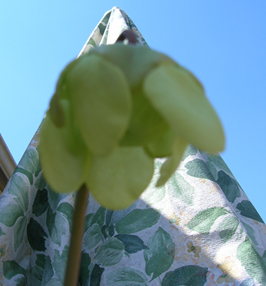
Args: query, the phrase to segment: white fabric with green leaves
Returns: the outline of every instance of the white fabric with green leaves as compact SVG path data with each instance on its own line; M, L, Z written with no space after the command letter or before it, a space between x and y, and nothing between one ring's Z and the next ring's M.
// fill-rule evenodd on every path
M102 207L90 196L86 214L81 266L78 285L120 286L137 285L165 286L188 285L237 285L241 286L266 285L266 227L259 215L220 156L203 153L190 145L186 150L179 168L165 185L159 188L155 186L163 160L156 160L155 173L151 184L138 201L128 208L120 211L111 211ZM63 285L63 280L67 257L75 193L60 195L54 192L44 180L39 162L38 146L39 132L38 130L0 198L0 285L54 285ZM126 29L133 29L137 35L139 45L147 44L129 17L117 7L106 13L89 38L80 54L88 52L94 46L104 44L113 44L122 31ZM151 151L156 147L150 146Z

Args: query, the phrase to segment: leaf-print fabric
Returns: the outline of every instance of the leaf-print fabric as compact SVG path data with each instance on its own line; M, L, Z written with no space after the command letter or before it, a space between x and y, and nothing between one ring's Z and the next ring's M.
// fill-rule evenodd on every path
M198 150L191 145L187 149L178 170L167 184L159 188L154 188L159 175L159 170L164 161L160 159L155 162L154 179L138 201L128 208L120 211L110 211L98 205L94 198L90 196L86 214L79 285L120 286L138 285L165 286L186 285L191 286L210 285L243 285L266 285L266 227L261 218L219 155L209 155ZM72 220L73 207L75 194L59 195L48 186L43 177L39 162L38 145L38 130L0 198L0 285L18 285L55 286L63 284ZM147 45L145 41L129 17L116 7L106 13L89 38L79 55L86 53L96 45L113 44L124 29L133 29L137 35L138 45Z

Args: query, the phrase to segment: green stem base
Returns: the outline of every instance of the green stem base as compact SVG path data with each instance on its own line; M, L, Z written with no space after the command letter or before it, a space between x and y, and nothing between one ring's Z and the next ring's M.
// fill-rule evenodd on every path
M88 202L88 198L89 192L85 184L77 191L74 210L72 224L72 228L70 242L68 257L66 269L65 274L64 286L76 286L78 283L78 279L80 267L81 256L84 230L85 216Z

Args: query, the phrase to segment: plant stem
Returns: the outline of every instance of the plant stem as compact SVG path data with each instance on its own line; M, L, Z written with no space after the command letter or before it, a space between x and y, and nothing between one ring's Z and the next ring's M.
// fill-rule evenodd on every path
M78 278L79 274L81 257L84 228L86 210L88 202L88 198L89 192L85 184L77 191L74 210L72 223L72 227L68 257L66 269L65 274L64 286L77 286L78 282Z

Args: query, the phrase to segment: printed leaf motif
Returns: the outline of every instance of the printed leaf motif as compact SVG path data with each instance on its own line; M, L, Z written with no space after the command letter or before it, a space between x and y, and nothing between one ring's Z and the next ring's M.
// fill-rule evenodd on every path
M256 220L262 223L264 223L264 222L254 207L251 202L247 200L243 200L242 202L237 205L237 209L240 210L240 214L243 216Z
M135 209L132 211L119 221L117 222L116 227L117 232L120 233L128 234L135 233L142 230L150 227L157 223L160 217L160 214L152 208L147 208L149 209Z
M33 250L45 251L45 237L47 237L47 235L40 224L32 218L31 218L29 223L27 227L27 234L28 240L30 245Z
M90 286L100 286L101 278L103 271L104 273L104 268L102 268L97 264L96 263L92 271L90 282Z
M100 226L96 223L92 225L91 225L85 233L84 236L84 244L86 245L86 249L90 250L91 249L95 247L101 242L102 236L101 230Z
M108 227L111 221L112 215L113 215L113 211L111 210L106 210L105 219L105 225Z
M48 285L47 283L50 281L54 274L53 269L53 268L50 257L48 256L46 256L45 264L43 268L44 268L42 279L42 284L44 285ZM52 283L51 285L53 285Z
M42 271L39 267L35 265L31 270L30 277L31 286L32 285L37 286L41 286L42 280Z
M144 273L136 269L135 269L128 267L123 267L115 270L107 274L106 277L107 285L118 286L148 286L148 283L147 278Z
M25 269L18 264L18 263L13 260L11 261L3 261L3 269L4 277L10 280L15 276L19 274L25 275Z
M108 230L110 236L113 236L115 232L115 228L114 225L109 225Z
M204 161L200 159L194 159L193 161L189 161L185 166L188 170L187 169L187 174L193 177L201 178L206 179L213 181L215 181L215 180L212 174L208 168L207 167Z
M45 212L49 205L48 200L48 196L46 188L41 190L39 189L36 194L32 208L32 212L38 217L41 215Z
M25 286L26 281L25 277L22 277L18 278L14 281L17 282L16 285L17 286Z
M73 212L74 209L72 205L68 203L65 202L60 204L57 210L63 214L64 214L68 222L69 226L69 228L71 228Z
M98 27L99 29L100 34L103 35L106 28L106 25L102 24L104 23L99 23Z
M208 268L203 268L199 266L193 265L187 265L189 266L184 266L173 271L168 272L165 276L162 281L162 286L203 286L206 282L207 281L206 277L208 270Z
M187 225L187 227L191 230L198 232L202 234L209 234L209 232L216 219L221 216L229 213L230 212L221 207L213 207L199 212Z
M170 268L174 260L175 246L169 234L160 227L159 228L152 237L149 238L147 245L148 249L144 249L144 258L146 262L146 268L145 268L147 275L153 274L152 280L159 276Z
M53 266L57 277L63 284L64 278L65 270L67 259L68 252L68 248L66 245L63 250L61 256L58 250L55 250L54 259L54 261Z
M47 184L44 178L43 174L41 174L39 178L36 180L35 187L40 190L43 190L46 186Z
M84 233L86 232L88 228L92 225L92 220L94 216L95 215L91 213L87 215L86 214L85 220Z
M254 280L251 278L249 278L245 280L238 286L254 286Z
M94 216L92 220L92 224L96 223L101 227L103 226L105 218L105 215L106 209L101 206L101 207L98 208L98 209L94 215Z
M8 189L8 193L9 193L16 197L15 198L16 201L20 206L24 212L26 212L28 208L28 197L29 189L27 185L21 177L15 174L11 177L11 182L9 185Z
M262 258L266 266L266 249L262 257Z
M51 236L51 240L59 246L61 245L62 237L62 235L66 234L67 230L67 227L66 220L62 213L60 212L56 212L55 215L54 219L54 223L52 226Z
M159 160L155 160L155 171L153 177L149 186L148 187L141 196L141 200L142 199L148 204L152 206L153 205L157 203L162 201L165 196L166 190L164 185L160 187L155 187L156 183L157 182L160 175L160 169L162 165L162 162Z
M50 236L52 233L55 221L55 219L56 213L53 212L51 208L48 208L46 219L46 223L48 230Z
M62 286L62 282L55 278L53 278L46 284L44 285L46 286Z
M124 247L123 243L121 241L114 237L113 237L103 242L103 243L100 247L95 257L96 261L98 261L99 264L103 266L111 266L116 264L121 260L123 255Z
M19 217L23 216L24 214L20 206L18 205L10 205L12 204L8 205L4 208L3 209L0 213L0 222L4 224L5 226L12 227L15 223Z
M127 208L122 210L118 210L113 213L111 220L111 224L115 224L123 218L133 210L136 208L136 202L134 203L130 206Z
M82 252L81 262L80 264L79 281L79 285L82 286L86 286L88 282L89 276L90 275L89 266L91 262L91 260L89 254Z
M188 145L188 146L185 151L183 155L182 161L184 161L187 157L191 155L192 156L196 155L198 151L197 148L196 148L192 145Z
M54 211L57 209L58 204L60 195L52 190L47 184L48 198L49 204L51 209Z
M16 251L21 243L23 243L24 239L24 237L27 221L27 219L24 215L23 217L19 217L14 227L14 231L13 229L14 235L14 250Z
M0 226L0 237L4 235L5 235L5 234Z
M144 243L142 239L135 235L123 234L119 234L115 236L117 238L123 243L125 247L125 251L129 253L135 253L142 250L143 249L147 249L147 247Z
M42 267L40 268L44 269L46 257L44 254L39 254L35 255L37 256L36 262L35 262L37 266Z
M207 153L207 155L212 164L213 164L219 169L225 170L227 173L232 175L231 171L230 170L224 161L221 157L222 156L216 155L214 155Z
M103 225L101 229L102 234L105 239L107 239L108 235L107 230L108 232L107 226L105 225Z
M217 170L215 166L213 165L211 161L206 161L205 163L210 172L215 180L217 180Z
M227 216L229 217L225 217L224 219L219 225L217 229L217 230L221 230L219 233L220 238L221 238L224 243L228 241L231 237L232 238L236 231L238 227L239 223L238 219L232 216Z
M67 230L67 226L66 221L67 217L65 216L71 213L71 208L67 207L63 208L64 204L60 209L60 206L57 208L62 210L54 212L53 212L51 208L48 208L46 220L46 224L50 235L53 242L60 246L61 244L61 240L62 240L61 236L65 234ZM61 211L63 211L67 212L64 215ZM69 220L67 224L70 224Z
M248 237L246 237L245 241L239 245L238 249L237 250L237 257L241 262L241 263L245 268L247 272L251 277L256 279L257 281L263 285L265 285L266 283L266 267L261 256L260 256L254 248L250 241Z
M93 38L90 38L87 44L87 45L91 45L95 47L96 45L95 40L94 42Z
M194 189L179 173L175 173L171 178L169 181L168 188L169 192L172 197L175 197L181 200L185 203L191 205L193 204L194 193Z
M33 174L38 165L39 161L39 157L38 152L33 148L29 148L31 149L27 149L19 163L19 166L26 170L30 173Z
M256 244L257 245L259 244L256 239L256 234L253 228L244 222L242 220L241 222L245 228L248 235L252 242Z
M28 171L20 167L17 167L15 170L16 173L21 173L25 175L26 175L26 176L28 179L31 185L33 184L33 177L32 173L31 173Z
M40 160L38 160L38 164L36 168L35 173L34 172L35 177L38 177L39 174L42 170L40 162ZM36 149L38 153L38 146Z
M217 184L219 185L226 196L229 202L233 203L234 202L236 198L241 196L239 188L235 180L233 179L229 176L223 171L219 171L218 173L218 177Z
M41 254L38 254L37 257L37 259L34 266L31 268L30 273L30 277L31 285L37 286L41 286L43 274L45 261L45 255Z

